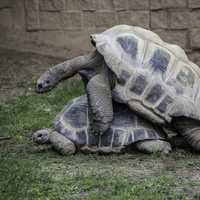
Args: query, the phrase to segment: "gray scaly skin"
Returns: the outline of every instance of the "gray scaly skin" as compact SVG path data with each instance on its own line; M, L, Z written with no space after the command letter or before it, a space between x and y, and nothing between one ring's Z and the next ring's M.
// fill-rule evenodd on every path
M93 153L119 153L124 152L127 150L135 149L145 153L149 153L160 152L167 155L171 150L171 146L165 140L165 134L159 129L152 126L149 122L142 118L137 116L124 105L119 103L113 102L114 112L114 117L112 122L110 128L101 135L95 135L91 133L89 125L89 121L88 104L86 95L71 100L57 116L54 121L53 129L43 129L38 131L33 134L33 140L40 144L50 143L59 153L66 155L73 154L78 151Z

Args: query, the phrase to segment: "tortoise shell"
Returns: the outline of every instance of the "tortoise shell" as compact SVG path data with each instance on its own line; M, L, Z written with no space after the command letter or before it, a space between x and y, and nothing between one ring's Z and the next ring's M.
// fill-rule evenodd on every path
M200 113L199 109L200 101L200 71L199 67L190 61L187 57L183 49L175 45L169 44L162 41L158 35L148 30L138 27L123 25L119 25L107 30L100 34L91 35L92 40L100 54L102 54L107 65L116 76L117 78L115 87L113 90L113 98L117 101L125 103L133 110L138 112L147 118L157 123L163 123L170 122L173 117L183 116L200 120Z
M79 150L93 152L102 152L106 153L113 152L120 152L128 146L135 143L139 141L147 140L151 140L164 139L164 135L161 130L157 129L150 123L135 114L125 105L117 103L114 103L114 118L110 127L103 135L95 135L89 132L88 106L87 98L85 95L74 99L67 104L64 108L57 116L54 121L54 129L61 134L72 141L76 145Z

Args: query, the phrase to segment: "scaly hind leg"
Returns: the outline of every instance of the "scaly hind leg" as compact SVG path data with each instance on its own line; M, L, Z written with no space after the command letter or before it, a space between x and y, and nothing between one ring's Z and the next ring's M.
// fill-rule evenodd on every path
M172 150L171 146L168 142L160 140L144 140L146 141L141 141L137 143L136 144L136 149L144 153L149 153L147 154L155 153L159 152L163 154L168 154Z
M172 120L172 124L177 130L184 138L189 145L196 151L200 152L200 121L185 117L177 117Z
M51 144L53 148L61 154L64 155L70 155L75 153L76 151L76 147L74 143L59 133L55 131L53 131L49 129L43 129L38 131L33 134L33 141L39 144Z

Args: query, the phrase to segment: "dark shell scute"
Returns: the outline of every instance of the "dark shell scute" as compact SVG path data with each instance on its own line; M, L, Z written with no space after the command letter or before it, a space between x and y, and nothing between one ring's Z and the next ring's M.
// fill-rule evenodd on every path
M86 133L83 129L82 131L77 131L76 135L77 133L77 139L76 143L81 146L86 145L87 144L87 140Z
M58 120L57 119L54 123L54 129L59 132L61 132L62 128L62 125L60 121Z
M77 128L81 128L85 126L86 126L86 118L87 120L86 113L87 113L86 110L87 109L86 106L82 105L77 105L79 106L74 106L69 109L68 112L65 112L64 115L65 120L73 127Z
M132 92L138 95L141 95L146 87L147 83L147 81L145 77L146 76L140 75L137 77L136 76L136 80L133 80L132 83L132 87L130 89Z
M121 136L125 133L121 130L117 130L117 128L114 133L113 141L112 145L113 147L117 147L121 146L122 143L121 138Z
M154 130L150 129L148 131L147 129L148 138L150 139L154 138L152 139L158 138L158 136L156 132Z
M92 133L88 133L88 146L98 146L99 142L99 137L95 135Z
M117 41L125 52L130 55L131 55L132 58L136 58L138 47L138 43L137 39L132 36L125 36L123 37L119 37L117 40Z
M149 102L153 104L157 102L161 97L164 92L163 87L162 89L161 85L157 84L155 85L154 85L150 92L148 94L146 98L145 99Z
M108 129L101 137L101 146L111 146L111 143L113 134L113 130L112 129Z
M159 110L159 112L164 113L166 112L168 106L173 103L173 99L169 96L167 95L163 100L157 107L157 110Z
M134 114L129 111L130 112L123 112L123 111L120 113L116 113L114 118L112 122L112 127L121 127L123 123L123 127L125 128L127 127L131 127L135 126L137 118Z
M131 132L128 136L127 146L128 145L133 143L133 137Z
M60 131L61 135L65 136L65 137L74 142L76 142L76 138L75 137L74 132L68 129L63 129Z
M122 70L122 71L118 79L117 79L119 84L124 85L125 85L128 80L130 77L131 76L130 73L124 70Z
M170 54L161 49L157 49L154 53L152 58L150 60L150 62L149 62L153 69L153 71L157 71L163 73L167 70L167 67L169 63L170 58Z
M145 130L143 129L138 129L134 130L134 139L135 141L139 141L145 139Z

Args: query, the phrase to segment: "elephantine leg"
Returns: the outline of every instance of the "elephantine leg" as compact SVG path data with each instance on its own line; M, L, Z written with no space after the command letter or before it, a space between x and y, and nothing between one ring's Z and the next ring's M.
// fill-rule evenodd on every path
M167 154L172 150L171 146L168 142L160 140L145 140L147 141L142 141L137 143L136 146L136 148L140 151L144 153L150 153L148 154L152 153L161 152L159 153Z
M88 82L87 87L87 89L86 87L88 97L89 109L89 115L90 125L92 130L90 131L96 132L102 134L109 128L113 118L113 110L112 99L111 90L108 78L108 76L104 76L103 74L99 74L95 76Z
M174 118L172 122L173 125L177 130L184 138L189 145L196 151L200 152L200 121L185 117L176 117L178 118Z
M55 131L53 131L50 135L49 139L51 143L53 146L53 148L61 154L64 155L70 155L75 153L76 151L76 147L74 143L59 133Z
M96 51L92 53L87 55L76 57L72 59L66 61L55 66L51 68L42 75L38 80L36 86L36 91L40 93L43 92L49 91L50 90L58 84L61 80L72 77L74 75L79 71L82 69L95 67L97 63L102 61L102 56Z

